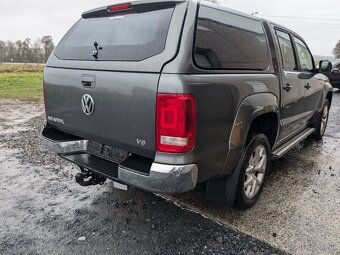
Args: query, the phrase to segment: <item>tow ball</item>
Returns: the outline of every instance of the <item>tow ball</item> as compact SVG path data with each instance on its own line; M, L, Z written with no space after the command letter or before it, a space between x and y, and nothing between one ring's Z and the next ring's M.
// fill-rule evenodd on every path
M88 172L82 169L81 168L81 172L76 174L75 177L75 182L82 186L87 186L102 185L106 182L106 178L92 172Z

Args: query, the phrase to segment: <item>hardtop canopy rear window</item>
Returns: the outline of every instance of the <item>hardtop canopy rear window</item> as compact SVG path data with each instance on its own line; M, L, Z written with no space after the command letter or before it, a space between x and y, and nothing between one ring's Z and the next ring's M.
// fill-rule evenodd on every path
M260 21L251 18L201 5L198 16L196 34L194 60L197 66L204 69L242 70L258 70L263 71L268 69L270 64L269 49L268 50L267 39L263 27Z
M125 12L109 13L105 16L84 18L77 22L65 36L55 50L55 54L59 59L66 60L105 61L140 61L162 53L164 51L168 32L175 5L176 4L172 3L160 8L154 8L148 11L134 11L133 6L129 12Z

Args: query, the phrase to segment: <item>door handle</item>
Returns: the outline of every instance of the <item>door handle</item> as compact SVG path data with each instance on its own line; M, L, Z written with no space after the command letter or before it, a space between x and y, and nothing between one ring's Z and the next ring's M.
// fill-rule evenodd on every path
M288 83L284 86L284 90L288 92L292 89L292 86Z
M311 86L308 82L304 87L308 90L312 87Z

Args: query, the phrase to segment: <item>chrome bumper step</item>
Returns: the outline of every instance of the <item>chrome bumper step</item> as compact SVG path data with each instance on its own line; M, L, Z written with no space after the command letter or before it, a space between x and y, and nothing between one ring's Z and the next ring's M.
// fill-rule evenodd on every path
M193 189L196 186L198 177L198 168L196 164L177 165L163 164L158 162L154 162L154 159L146 158L141 156L130 154L128 158L120 162L99 156L89 149L90 141L82 138L72 136L45 126L42 132L42 144L48 149L56 153L64 159L100 176L105 177L114 181L117 187L125 190L128 185L152 192L176 194L177 193L183 193Z
M96 156L85 153L78 153L80 154L75 154L61 155L61 159L62 158L83 168L105 177L109 179L116 180L118 179L118 164L102 159Z

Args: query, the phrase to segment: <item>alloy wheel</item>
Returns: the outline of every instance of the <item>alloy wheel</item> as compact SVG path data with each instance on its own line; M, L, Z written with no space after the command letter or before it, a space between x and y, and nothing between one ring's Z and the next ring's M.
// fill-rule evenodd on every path
M262 145L258 145L254 150L249 159L248 166L245 173L245 177L244 188L245 196L249 199L253 199L257 194L260 190L261 187L263 183L266 172L267 164L267 153L266 148Z

